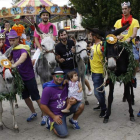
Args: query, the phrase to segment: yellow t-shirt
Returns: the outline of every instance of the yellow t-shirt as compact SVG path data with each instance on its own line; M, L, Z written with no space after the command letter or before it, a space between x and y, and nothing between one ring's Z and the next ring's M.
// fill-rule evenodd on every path
M132 17L132 22L128 29L127 29L120 34L125 37L121 40L119 41L123 42L127 39L132 36L133 32L133 28L137 27L138 28L139 28L139 24L138 20L137 20L133 18ZM117 29L122 27L121 23L121 19L120 19L118 20L117 20L114 26L116 29L117 27ZM135 45L135 39L134 39L132 41Z
M93 52L93 59L92 60L90 59L91 72L94 73L103 73L103 65L101 61L103 60L103 55L101 51L101 45L99 45L103 43L101 41L100 43L96 45L96 44L93 45L91 49L91 52Z

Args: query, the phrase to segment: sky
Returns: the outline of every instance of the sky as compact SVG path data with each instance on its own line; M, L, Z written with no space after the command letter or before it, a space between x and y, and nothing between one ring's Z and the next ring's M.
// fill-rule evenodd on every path
M8 8L12 7L12 3L11 5L12 1L13 0L0 0L0 8L1 10L3 6L4 7ZM58 5L59 6L67 5L69 0L51 0L52 2L53 3Z

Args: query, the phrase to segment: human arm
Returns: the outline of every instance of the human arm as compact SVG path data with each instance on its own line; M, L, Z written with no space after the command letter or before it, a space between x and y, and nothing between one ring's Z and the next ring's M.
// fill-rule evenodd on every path
M131 42L133 38L134 39L136 37L138 28L136 27L134 27L133 30L133 34L127 39L126 40L127 42Z
M17 67L18 66L24 62L27 58L27 53L25 52L23 53L22 53L18 61L13 64L12 67L13 68Z
M49 109L47 105L41 104L40 106L42 111L53 119L54 121L55 122L59 125L63 124L62 123L62 118L61 120L62 116L60 115L56 115Z
M78 86L79 88L78 93L82 92L82 86L80 82L78 82Z
M66 60L65 59L60 57L60 55L56 55L56 60L58 63L62 63Z
M35 43L37 47L41 50L42 50L41 44L39 42L39 38L37 37L35 37Z
M65 79L63 83L63 85L70 83L69 82L69 80Z

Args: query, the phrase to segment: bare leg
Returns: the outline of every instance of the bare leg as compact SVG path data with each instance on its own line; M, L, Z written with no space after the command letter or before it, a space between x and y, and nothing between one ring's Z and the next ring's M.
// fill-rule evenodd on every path
M91 90L91 88L89 83L87 79L85 79L85 84L87 87L90 92Z
M2 105L2 101L0 101L0 130L3 130L2 117L3 110Z
M32 113L35 113L35 108L34 110L33 104L30 98L25 98L27 99L24 99L26 104Z
M13 126L15 130L15 131L19 132L18 126L16 121L15 118L15 114L14 109L13 100L10 100L11 112L11 113L13 116Z
M41 110L40 105L40 99L35 101L37 102L37 103L41 111L42 111L42 115L40 116L45 116L46 114Z

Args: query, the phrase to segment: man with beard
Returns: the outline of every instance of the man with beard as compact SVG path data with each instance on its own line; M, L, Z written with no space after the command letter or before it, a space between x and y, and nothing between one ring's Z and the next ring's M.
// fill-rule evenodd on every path
M42 20L42 21L38 26L42 32L46 33L46 35L49 31L49 28L52 24L53 26L53 32L54 42L56 40L57 32L55 25L53 25L53 24L49 22L50 14L46 9L42 10L40 13L40 17ZM41 41L41 37L37 34L36 30L34 31L35 43L38 48L35 53L32 60L33 66L36 60L39 56L40 54L41 49L42 51Z
M122 42L126 41L127 42L132 44L133 48L133 54L136 61L138 64L139 59L139 55L137 50L136 49L135 44L135 40L134 38L136 37L138 28L139 28L139 24L138 20L134 19L130 13L131 11L130 2L124 2L121 4L122 8L122 19L117 20L114 26L116 28L114 29L122 28L120 27L124 26L129 23L131 25L128 28L119 35L117 36L118 40L120 40ZM135 70L134 76L132 81L135 81L131 83L134 85L132 86L136 88L136 80L135 76L137 71L137 67Z
M58 38L59 36L60 43L58 43L55 47L55 53L57 54L56 57L57 62L59 63L61 68L65 73L66 74L71 71L75 70L78 74L78 70L76 62L73 58L72 47L75 46L74 42L72 40L68 40L67 37L68 37L67 35L67 31L64 29L60 29L58 33Z

